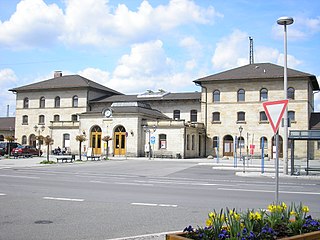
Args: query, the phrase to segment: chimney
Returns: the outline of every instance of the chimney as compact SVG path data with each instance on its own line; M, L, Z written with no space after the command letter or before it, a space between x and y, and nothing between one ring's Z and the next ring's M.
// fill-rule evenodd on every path
M61 77L62 77L62 71L54 71L54 78Z

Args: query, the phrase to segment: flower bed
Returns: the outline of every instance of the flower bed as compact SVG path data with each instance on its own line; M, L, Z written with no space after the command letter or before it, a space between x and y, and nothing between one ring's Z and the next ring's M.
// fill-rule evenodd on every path
M206 222L206 227L200 227L194 228L191 226L185 228L183 233L179 234L167 235L167 240L182 240L186 239L203 240L270 240L278 239L289 240L320 240L320 224L319 220L314 220L311 216L307 216L309 209L308 207L301 204L296 205L292 203L288 208L285 202L277 205L273 204L269 205L267 210L249 210L242 212L238 212L234 209L222 209L218 212L214 211L209 213Z

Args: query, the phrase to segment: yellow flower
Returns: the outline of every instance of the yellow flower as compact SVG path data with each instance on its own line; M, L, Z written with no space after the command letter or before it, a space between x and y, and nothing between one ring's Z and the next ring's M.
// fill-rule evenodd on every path
M275 212L276 208L276 206L272 204L271 203L268 207L268 210L271 212Z
M254 220L255 216L256 215L252 212L249 213L249 218L250 220Z
M238 222L240 219L240 215L236 213L235 212L234 217Z
M212 226L213 222L211 218L210 218L206 220L206 225L209 226L207 227Z
M303 206L302 209L303 212L305 213L309 212L309 207L307 206Z
M283 209L287 209L287 206L283 201L281 205Z
M216 216L217 215L213 212L211 212L207 215L211 218L215 218Z
M262 218L261 214L259 212L255 212L255 217L254 215L255 220L261 220Z
M294 211L292 211L291 210L290 215L295 216L298 214Z

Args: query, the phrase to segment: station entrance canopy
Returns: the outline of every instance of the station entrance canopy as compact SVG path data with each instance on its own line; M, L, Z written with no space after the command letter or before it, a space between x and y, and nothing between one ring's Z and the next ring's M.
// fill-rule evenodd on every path
M306 141L315 140L320 140L320 130L290 130L289 133L288 139L291 140L291 176L294 172L294 142L297 141L302 140ZM309 144L307 144L307 157L306 155L307 163L307 170L309 167L309 158L310 160L309 153Z

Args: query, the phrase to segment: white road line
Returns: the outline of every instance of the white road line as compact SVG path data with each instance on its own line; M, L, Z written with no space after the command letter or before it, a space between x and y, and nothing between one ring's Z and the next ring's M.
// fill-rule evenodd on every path
M114 182L114 184L123 185L128 185L143 186L154 186L154 184L147 184L135 183L121 182Z
M79 199L65 198L48 197L43 197L43 199L48 200L52 200L65 201L69 201L82 202L85 200L83 199Z
M261 190L247 189L243 189L227 188L218 188L218 190L233 191L239 191L256 192L261 192L270 193L274 193L274 190ZM279 193L296 194L301 194L306 195L304 194L311 195L320 195L320 193L316 192L301 192L285 191L279 191Z
M0 196L6 196L8 194L3 193L0 193Z
M164 204L147 203L146 203L131 203L131 205L144 206L148 206L157 207L155 206L164 207L178 207L178 205Z
M5 175L1 174L0 177L6 177L21 178L36 179L40 179L40 177L33 177L29 176L15 175Z
M172 234L174 233L181 232L181 230L176 230L178 231L167 232L157 233L141 235L126 237L121 238L105 239L106 240L136 240L141 239L141 240L145 239L149 239L158 238L163 236L163 237L168 234Z

